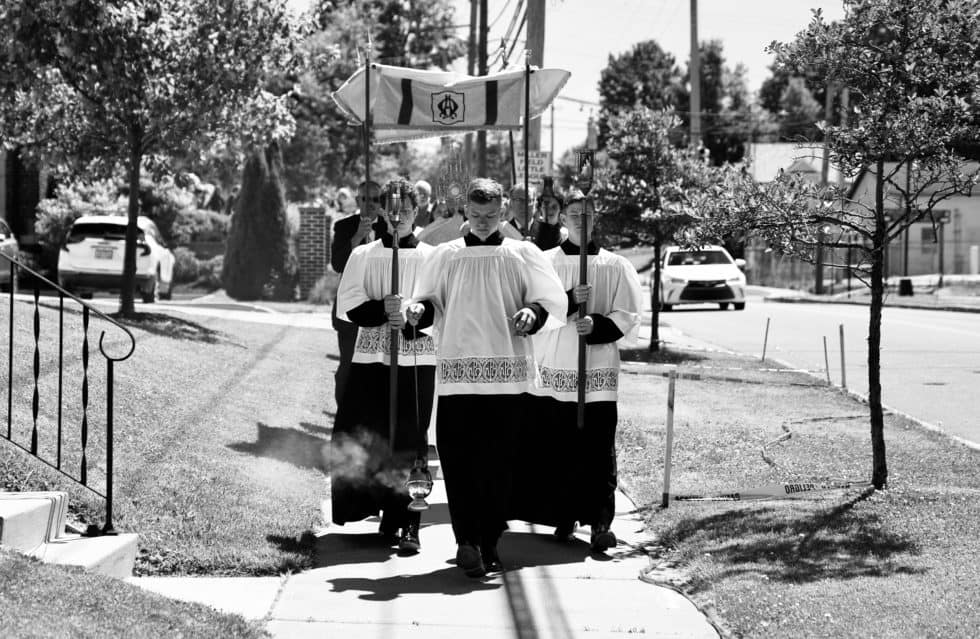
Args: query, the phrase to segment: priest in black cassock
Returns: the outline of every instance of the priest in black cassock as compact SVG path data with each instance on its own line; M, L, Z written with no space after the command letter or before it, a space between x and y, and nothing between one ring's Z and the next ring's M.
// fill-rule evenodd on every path
M477 577L502 568L496 544L506 527L511 491L514 451L519 445L526 398L535 382L537 368L529 335L562 326L567 308L566 294L550 263L533 243L505 238L500 233L503 187L491 179L478 178L469 183L466 195L466 216L469 226L466 236L439 245L424 267L406 315L410 324L434 310L438 337L438 408L436 420L436 437L457 547L456 563L469 576Z

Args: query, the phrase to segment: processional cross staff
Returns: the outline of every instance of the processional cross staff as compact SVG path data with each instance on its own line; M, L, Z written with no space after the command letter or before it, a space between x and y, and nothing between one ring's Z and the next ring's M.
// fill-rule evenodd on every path
M595 151L590 149L576 150L578 167L576 184L586 197L584 202L580 226L580 262L579 285L588 285L588 219L593 213L592 203L588 195L593 185L594 177L594 171ZM585 428L586 373L587 349L586 336L579 335L578 353L577 416L577 424L579 429ZM587 301L579 302L578 319L585 319L587 312Z

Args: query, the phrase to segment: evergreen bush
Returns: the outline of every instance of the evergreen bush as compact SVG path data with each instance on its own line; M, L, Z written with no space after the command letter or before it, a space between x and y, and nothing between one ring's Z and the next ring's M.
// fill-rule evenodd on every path
M285 191L282 179L282 158L278 145L274 143L264 149L253 152L246 163L243 173L241 189L231 221L222 270L222 282L228 295L238 300L253 300L264 298L291 300L295 298L298 264L289 241L287 220Z

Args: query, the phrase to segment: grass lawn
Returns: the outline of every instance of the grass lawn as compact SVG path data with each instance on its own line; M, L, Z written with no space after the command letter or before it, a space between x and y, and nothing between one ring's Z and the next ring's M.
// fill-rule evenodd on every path
M668 380L660 376L669 361L682 373L696 371L702 379L679 379L676 384L672 493L724 493L768 483L834 479L869 480L871 460L867 407L838 392L795 373L725 372L724 368L748 367L756 360L709 352L667 352L651 363L626 362L621 382L619 452L621 483L643 512L649 529L659 537L662 566L680 568L681 587L731 635L750 637L977 637L980 613L980 453L919 428L896 416L885 416L890 488L880 492L845 490L816 493L794 499L746 502L675 502L666 510L660 509ZM734 374L746 376L749 383L718 380ZM789 440L770 443L789 432ZM678 573L666 570L663 579Z
M258 623L245 622L240 616L223 614L203 605L181 602L148 592L119 580L85 572L79 569L49 565L0 549L0 637L123 637L155 639L163 637L174 637L210 639L217 637L257 639L269 636Z
M332 375L336 345L333 332L201 318L190 321L162 315L144 315L132 325L137 345L132 358L115 365L115 527L141 536L135 574L267 575L312 566L312 534L323 522L322 504L329 495L321 450L328 442L333 413ZM102 500L73 485L6 442L0 440L0 489L47 488L69 490L75 515L84 522L102 525ZM14 440L25 446L30 441L33 343L33 304L17 301L15 313ZM41 327L39 440L41 451L53 460L57 410L57 343L43 340L57 330L57 312L43 305L39 310ZM96 345L103 325L92 319L89 379L89 482L99 489L104 486L105 365ZM79 440L81 368L80 339L66 341L64 422L65 436L64 464L75 473L80 462ZM125 349L116 329L107 328L106 349L117 354ZM66 336L78 330L78 314L66 315Z

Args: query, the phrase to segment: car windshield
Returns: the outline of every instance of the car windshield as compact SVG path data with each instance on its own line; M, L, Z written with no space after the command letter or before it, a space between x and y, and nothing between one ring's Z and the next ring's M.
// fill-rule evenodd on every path
M125 239L125 225L109 223L101 223L91 222L89 223L76 224L72 227L68 241L70 243L79 242L87 238L95 238L117 240ZM137 240L142 241L144 234L142 230L138 230L137 235Z
M678 251L670 254L668 258L668 265L672 266L691 265L728 264L732 263L729 257L723 251Z

